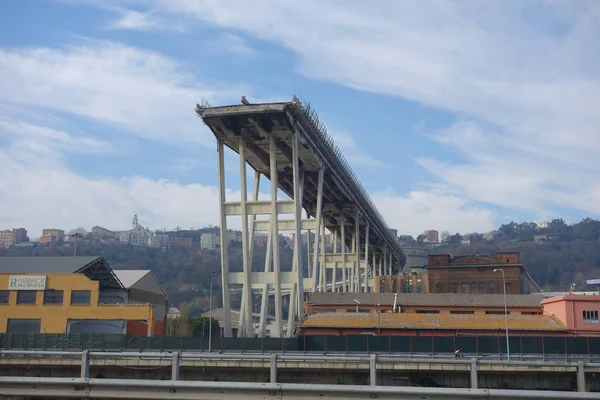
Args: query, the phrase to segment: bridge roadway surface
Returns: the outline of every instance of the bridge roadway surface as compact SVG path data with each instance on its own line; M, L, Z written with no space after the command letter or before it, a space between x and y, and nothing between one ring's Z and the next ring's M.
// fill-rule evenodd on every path
M600 391L600 380L595 378L600 372L600 363L590 363L580 359L576 362L487 360L463 357L458 359L448 358L432 359L370 354L358 356L302 354L226 354L185 352L159 353L32 351L9 350L0 352L0 396L10 394L2 391L9 387L15 390L31 390L32 381L24 378L46 379L50 389L56 382L70 382L84 386L89 384L75 379L90 379L95 382L110 381L116 378L140 381L139 387L147 387L153 382L168 380L190 384L197 381L237 382L283 384L304 384L308 387L321 386L349 387L349 391L354 391L357 384L364 386L389 386L401 391L410 386L441 386L450 391L461 389L485 389L510 388L513 394L520 390L531 389L555 390L567 394L569 390L583 392L587 390ZM493 397L489 393L477 392L484 397ZM360 389L354 398L366 393ZM439 398L431 392L431 398Z

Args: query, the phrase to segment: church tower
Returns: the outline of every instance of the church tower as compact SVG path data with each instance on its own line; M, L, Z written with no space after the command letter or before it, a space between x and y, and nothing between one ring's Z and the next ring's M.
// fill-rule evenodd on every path
M132 229L134 229L135 230L138 226L139 225L138 220L137 214L134 214L132 221Z

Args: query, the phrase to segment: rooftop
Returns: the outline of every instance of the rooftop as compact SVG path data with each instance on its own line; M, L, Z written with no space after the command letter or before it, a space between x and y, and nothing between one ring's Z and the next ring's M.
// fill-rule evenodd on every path
M397 293L399 306L437 306L460 307L504 307L504 294L453 294L449 293L439 294L431 294ZM310 295L308 302L311 305L376 305L393 306L396 293L342 293L318 292ZM507 307L541 307L542 295L515 295L507 294Z
M483 318L479 316L448 314L385 313L381 314L371 313L319 313L311 315L310 314L300 327L328 328L352 328L375 329L410 329L433 330L494 330L503 331L505 327L505 315L487 315ZM566 331L565 327L552 316L540 315L508 315L508 326L511 331Z
M77 257L0 257L0 273L9 274L67 274L78 273L86 275L89 279L100 281L100 288L115 288L122 289L123 287L121 283L103 257L93 256L81 256Z

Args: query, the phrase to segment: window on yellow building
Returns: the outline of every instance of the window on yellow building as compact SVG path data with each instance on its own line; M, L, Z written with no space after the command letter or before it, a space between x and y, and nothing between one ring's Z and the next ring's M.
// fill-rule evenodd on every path
M7 328L7 333L40 333L41 321L40 319L8 319Z
M45 290L44 293L44 304L49 305L62 305L63 303L63 290Z
M72 291L71 292L71 305L90 305L91 299L91 291L89 290L74 290Z
M24 290L26 291L17 291L17 304L36 304L36 291Z
M0 290L0 304L9 304L9 293L11 293L7 290Z
M470 310L452 310L451 309L450 314L474 314L474 311Z

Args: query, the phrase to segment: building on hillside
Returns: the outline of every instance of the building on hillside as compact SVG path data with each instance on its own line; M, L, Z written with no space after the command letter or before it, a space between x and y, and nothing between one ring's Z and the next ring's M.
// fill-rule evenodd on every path
M150 336L154 333L155 307L152 303L153 293L141 288L134 291L127 289L102 257L0 257L0 321L0 333L70 333L141 334ZM142 333L139 324L146 325ZM162 299L158 304L167 304ZM135 332L129 330L134 326ZM140 302L139 297L145 298Z
M219 236L217 233L213 232L203 232L200 238L200 245L201 249L204 249L213 250L218 247L219 247L220 243L219 240Z
M16 245L16 237L14 232L10 230L2 230L4 231L0 231L0 248L8 248Z
M16 228L12 230L15 236L15 240L16 244L24 243L29 241L28 235L27 234L27 230L24 228Z
M228 230L228 238L229 242L242 242L242 232L240 231L232 230ZM217 229L216 235L217 233L217 239L219 239L220 235L220 233Z
M164 247L168 247L169 243L169 235L165 233L154 233L151 237L148 242L148 246L151 247L157 248Z
M182 314L178 307L169 307L167 313L167 319L176 319L181 318Z
M542 221L538 223L537 222L537 227L540 229L545 229L549 227L549 225L547 221Z
M499 294L493 295L467 294L423 294L401 293L344 293L318 292L310 294L306 302L305 307L307 314L334 313L389 313L394 312L394 304L396 313L452 315L475 315L482 316L504 314L504 296ZM507 295L507 307L509 315L542 315L543 311L542 303L543 295Z
M94 226L91 231L91 236L93 240L100 240L105 239L112 238L116 237L116 233L112 231L102 227L98 226Z
M375 279L374 291L380 293L429 293L429 278L427 274L422 274L402 273L397 275L377 276L373 279Z
M485 255L477 254L468 256L452 257L447 254L429 255L426 268L429 282L429 293L453 293L490 294L503 293L503 277L501 272L493 272L497 269L502 269L505 275L506 285L506 293L511 294L528 294L534 292L540 292L540 288L531 277L520 261L519 253L513 252L506 252L493 255Z
M403 249L406 256L406 263L402 271L406 273L411 273L411 268L420 267L424 267L427 263L427 250L417 246L402 246Z
M600 295L582 295L568 294L555 297L547 298L542 301L545 314L553 316L562 322L571 333L577 336L600 336L600 322L599 318L600 308Z
M176 237L169 237L168 241L169 247L175 248L179 247L182 248L191 249L192 245L192 239L190 238Z
M429 230L425 232L425 242L430 243L438 243L439 241L439 232L436 230Z
M58 244L62 243L64 236L64 230L58 229L43 229L42 234L39 240L39 244L50 244L48 245Z
M145 228L141 225L139 223L137 215L134 215L132 222L132 229L127 231L118 232L119 242L129 244L135 246L148 246L148 243L152 235L151 231L147 228Z
M167 293L154 275L150 270L112 270L125 290L126 300L125 304L150 304L153 308L153 312L154 318L152 328L153 336L161 336L164 334L167 315L168 299ZM147 329L147 323L138 321L128 321L127 334L135 336L144 336Z
M209 310L200 316L209 318L208 317L212 316L212 318L218 321L221 329L220 336L223 336L224 326L224 311L222 308L212 309L212 314ZM239 310L231 309L230 314L232 330L232 334L235 338L238 334L240 314ZM265 337L271 337L274 327L273 323L275 319L273 315L267 317L265 328ZM259 335L260 314L258 313L253 313L253 320L254 334ZM286 321L282 321L282 326L283 334L286 335L288 329Z

